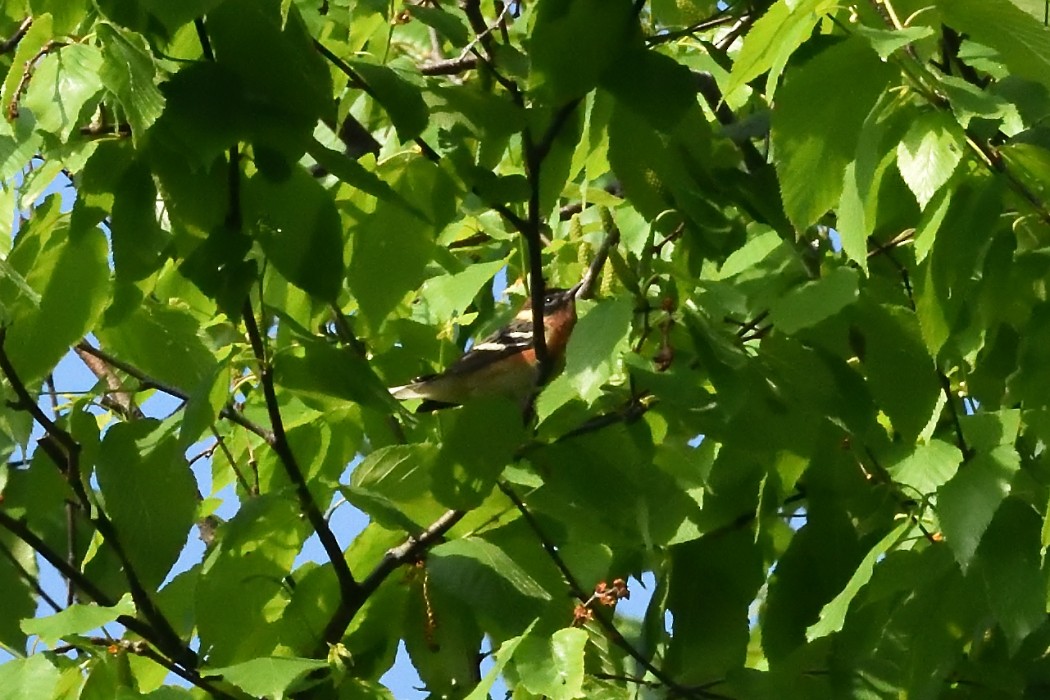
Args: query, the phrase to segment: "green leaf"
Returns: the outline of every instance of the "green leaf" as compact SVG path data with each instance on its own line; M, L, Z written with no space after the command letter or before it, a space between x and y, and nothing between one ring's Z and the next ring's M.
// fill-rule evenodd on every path
M187 450L206 431L213 426L221 411L230 400L232 379L229 366L225 364L218 364L213 373L194 388L188 400L179 434L179 444Z
M949 210L953 199L952 188L941 189L933 198L933 206L925 208L922 216L916 228L914 243L916 262L921 263L926 257L934 246L936 237Z
M727 279L738 274L750 271L768 257L771 253L779 248L784 242L780 235L774 230L763 227L760 233L751 238L728 257L720 268L718 278Z
M279 643L281 612L288 602L284 581L309 531L295 500L270 494L265 494L246 501L232 520L221 528L218 543L209 553L202 569L196 592L196 619L201 642L201 652L215 665L229 665L272 654Z
M30 286L40 294L39 306L15 301L21 292L15 291L15 299L6 291L2 293L3 305L13 314L7 337L7 350L22 380L29 383L49 372L62 356L94 326L109 298L109 276L106 240L101 231L92 230L75 237L71 235L67 225L38 214L20 237L8 260ZM12 307L25 309L12 312Z
M299 394L305 400L320 401L319 406L329 408L351 401L384 412L394 410L396 404L372 367L353 350L345 347L339 348L322 341L303 339L300 348L291 349L277 356L274 361L275 376L282 387ZM332 398L339 399L333 403Z
M666 653L666 670L682 683L697 684L723 678L728 669L739 667L746 658L749 634L748 609L764 579L764 566L752 533L746 530L732 529L724 535L718 534L673 547L671 551L672 569L668 592L667 607L674 619L673 635Z
M966 34L974 41L989 47L998 52L1011 73L1050 86L1050 37L1041 21L1026 13L1008 0L937 0L936 5L947 24L956 30Z
M556 0L541 0L536 9L536 19L531 33L529 49L533 79L531 88L547 92L553 105L559 106L573 99L581 97L595 87L603 73L613 65L622 51L632 44L637 32L637 26L632 4L627 0L577 0L567 3Z
M347 61L365 81L369 92L388 114L402 142L408 141L418 136L426 127L429 120L428 108L418 88L401 75L399 71L387 65L378 65L360 60Z
M315 140L311 142L308 152L323 167L343 182L361 191L402 207L417 214L422 221L426 218L409 202L384 181L378 177L374 171L367 168L358 161L346 155L327 148Z
M434 447L426 442L402 445L392 445L376 450L364 458L351 475L351 486L366 488L379 493L395 501L403 501L415 499L428 491L430 479L430 465L436 454Z
M256 143L280 151L291 161L297 160L307 145L318 119L332 110L332 80L328 65L313 46L313 40L297 12L288 14L287 21L282 20L279 0L226 0L207 15L207 29L218 63L232 72L243 91L231 105L220 93L218 104L202 106L206 109L218 109L227 121L233 116L244 121L253 132ZM258 51L259 46L265 46L267 51Z
M963 460L963 454L957 447L941 440L935 439L926 444L914 446L900 458L886 464L886 469L896 483L914 490L908 497L924 497L933 493L955 475Z
M962 467L954 477L938 489L936 511L946 540L964 573L969 566L987 529L1000 505L1009 493L1012 479L1020 468L1020 458L1012 446L1000 446L986 453L979 454Z
M979 451L991 451L997 447L1013 445L1017 439L1021 424L1021 411L1017 409L1001 409L997 411L991 411L983 410L974 414L960 416L959 420L967 446L971 449Z
M48 54L34 69L22 106L32 111L39 129L56 134L63 141L67 140L80 119L81 113L92 99L102 91L102 85L99 74L103 64L102 54L98 48L87 44L71 44Z
M252 696L260 696L277 700L282 700L291 686L311 672L328 666L327 662L315 659L277 657L272 656L252 659L238 664L208 670L202 675L209 676L220 676Z
M435 30L449 40L453 45L458 47L467 45L470 37L467 28L458 16L437 6L431 7L420 5L411 5L406 8L412 16Z
M54 666L44 654L37 653L24 658L16 658L0 665L0 692L5 698L51 698L60 679L59 669Z
M43 47L54 35L54 23L53 14L44 8L40 8L28 30L15 46L15 51L11 60L11 66L25 66ZM9 105L15 96L15 91L22 78L21 71L8 69L4 78L2 92L4 105Z
M112 193L94 198L96 204L103 204L105 199L112 201L110 227L115 271L117 278L133 281L142 280L159 269L166 259L165 249L172 237L159 225L157 208L158 194L148 167L144 162L137 161L120 168L117 173L119 180L113 183ZM113 162L103 158L97 163L94 158L88 163L94 163L97 168Z
M324 301L334 301L341 289L344 274L342 229L338 213L328 192L301 168L292 169L290 177L276 183L261 173L252 176L244 186L243 195L245 222L266 253L268 260L293 284Z
M855 28L857 32L868 40L881 59L886 60L893 52L910 45L916 41L934 35L934 29L929 26L911 26L893 30L872 28L863 24L857 24Z
M527 638L537 622L533 621L521 635L504 641L495 655L496 662L473 691L467 696L466 700L488 700L490 691L495 683L501 676L508 663L512 659L523 640Z
M602 301L581 316L567 346L565 375L570 384L584 401L592 404L601 394L601 388L617 369L620 355L628 349L628 339L633 311L630 301L625 298L616 298Z
M426 309L434 320L443 324L456 319L472 302L484 285L488 284L499 271L507 266L505 259L491 262L471 264L460 272L431 278L424 282L420 295L421 300L426 304Z
M790 335L832 316L856 301L858 297L858 287L859 275L853 268L839 267L817 280L805 283L792 289L774 301L770 309L770 319L775 327L780 331Z
M147 43L143 37L108 23L100 23L97 30L100 39L103 43L102 53L103 61L99 74L102 84L117 97L132 127L132 137L137 140L156 120L164 108L164 98L155 83L156 68Z
M871 391L877 402L886 413L905 442L912 442L929 422L940 397L941 388L933 362L926 349L915 313L902 307L890 306L876 307L869 304L862 312L862 358Z
M843 177L847 164L854 159L865 118L896 74L886 63L881 61L863 40L855 38L833 45L789 74L778 95L772 119L772 140L776 155L776 171L780 180L784 207L789 219L797 229L804 229L837 203L843 187ZM813 98L829 90L848 96L814 109Z
M145 420L114 425L107 431L96 460L96 474L105 502L105 510L117 531L119 541L135 572L147 589L159 587L181 552L196 512L196 484L178 440L155 420Z
M960 126L964 129L968 128L973 118L1002 121L1006 130L1011 133L1023 129L1022 120L1017 107L1002 96L972 84L961 78L942 74L939 78L939 89L944 91L950 101L952 109Z
M10 653L20 654L26 647L26 636L19 625L22 621L33 617L37 609L34 590L30 586L27 577L39 577L36 553L26 544L8 533L0 533L0 583L0 590L4 591L5 603L0 608L0 648ZM0 476L0 491L4 491L3 476Z
M489 493L524 436L521 409L519 405L503 397L469 401L450 418L452 425L445 428L444 441L433 466L432 485L434 496L446 507L466 510L477 506ZM482 441L477 438L482 435L487 436Z
M897 161L901 175L918 200L920 207L924 209L929 201L948 180L963 157L962 143L964 139L955 120L942 112L932 111L923 114L913 122L897 150Z
M577 628L567 628L556 631L553 635L527 635L514 653L511 676L516 675L522 685L531 693L557 700L568 700L581 697L584 675L584 652L588 639L588 632Z
M379 173L404 197L410 200L432 223L423 223L416 214L383 199L377 202L373 210L362 210L351 228L351 251L347 277L350 288L361 308L362 315L373 329L378 328L393 309L412 291L418 289L426 276L426 268L435 251L434 234L452 214L444 208L455 206L456 198L450 179L436 165L420 158L410 160L396 159L384 164Z
M198 318L181 305L168 305L147 301L119 323L95 331L103 347L120 359L130 363L151 376L189 391L210 378L217 363L213 354L204 343Z
M395 527L414 534L440 514L441 510L429 496L431 466L438 451L429 443L417 443L405 445L392 445L375 451L364 458L351 475L351 486L342 490L347 499L388 527Z
M507 605L521 605L522 596L538 601L550 601L551 595L499 547L475 536L444 543L432 549L427 559L427 567L432 584L459 598L480 612L496 619L507 613Z
M22 628L27 634L39 636L42 642L50 646L67 636L84 634L115 621L119 616L135 616L135 607L129 595L125 595L115 606L109 607L92 604L74 604L53 615L23 621Z
M982 581L992 610L1008 639L1011 654L1016 654L1022 642L1044 623L1046 615L1046 576L1041 570L1040 517L1028 505L1015 498L1008 498L999 508L980 542L972 567Z
M738 88L769 71L766 92L772 96L772 90L793 52L806 41L823 14L835 7L833 0L802 0L794 2L787 0L777 0L747 33L741 50L734 63L725 92L728 96Z
M869 550L842 591L836 595L834 599L825 605L821 611L819 620L806 630L806 640L811 641L829 635L842 629L851 603L863 587L870 581L876 564L883 559L887 552L894 548L911 528L913 524L906 520L900 523Z

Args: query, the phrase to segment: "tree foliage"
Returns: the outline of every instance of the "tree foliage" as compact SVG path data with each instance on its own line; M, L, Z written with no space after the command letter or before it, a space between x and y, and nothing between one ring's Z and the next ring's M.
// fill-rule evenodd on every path
M0 251L0 450L0 647L0 698L378 698L400 643L432 696L485 698L499 676L516 698L1040 697L1047 693L1050 393L1050 42L1045 3L1032 0L650 0L419 1L337 0L14 0L0 9L0 219L18 224ZM504 324L526 297L599 273L592 300L583 300L563 371L543 386L523 424L520 406L487 400L424 416L394 402L386 388L447 366L469 341ZM54 368L71 357L99 378L88 392L71 392ZM641 619L614 611L642 577L656 582ZM332 507L364 514L363 532L343 532L330 521ZM69 600L56 600L39 582L51 570L69 584ZM174 397L177 410L155 411L152 396Z

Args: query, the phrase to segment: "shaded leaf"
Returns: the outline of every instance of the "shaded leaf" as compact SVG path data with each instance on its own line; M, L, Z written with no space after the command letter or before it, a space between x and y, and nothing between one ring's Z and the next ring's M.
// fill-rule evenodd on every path
M427 565L433 585L438 586L490 616L498 616L505 611L509 601L519 601L523 597L547 602L552 596L498 546L476 537L469 537L452 541L433 548L428 556Z
M268 260L293 284L324 301L334 301L342 286L344 270L342 229L337 210L328 193L301 168L294 168L287 180L273 181L261 173L250 178L244 187L244 215L246 223L266 253Z
M96 474L105 502L105 510L117 531L120 544L146 589L159 587L181 552L196 512L196 484L177 439L156 421L145 420L115 425L108 430L102 442L96 461Z
M947 542L961 568L965 571L969 566L987 529L1000 505L1009 493L1011 481L1020 467L1020 459L1012 446L1001 446L973 458L950 480L938 489L936 511Z
M834 599L825 605L821 611L819 619L806 630L806 638L810 641L841 630L851 603L861 589L870 581L875 565L895 546L913 525L907 521L903 521L888 533L867 553L842 591L836 595Z
M858 297L858 284L859 276L855 270L845 267L840 267L818 280L807 282L777 299L770 308L770 319L778 330L788 334L793 334L834 315L847 306L855 302Z

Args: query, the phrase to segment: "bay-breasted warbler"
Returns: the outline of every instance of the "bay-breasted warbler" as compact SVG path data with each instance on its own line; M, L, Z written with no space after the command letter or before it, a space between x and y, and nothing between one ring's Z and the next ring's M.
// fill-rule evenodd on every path
M417 411L429 411L460 404L470 399L503 395L516 399L526 399L537 383L538 369L533 337L532 303L528 300L510 323L475 344L443 372L418 378L409 384L391 388L390 392L396 399L425 399ZM580 285L567 290L552 288L545 291L543 320L548 357L555 363L560 362L576 321L575 294Z

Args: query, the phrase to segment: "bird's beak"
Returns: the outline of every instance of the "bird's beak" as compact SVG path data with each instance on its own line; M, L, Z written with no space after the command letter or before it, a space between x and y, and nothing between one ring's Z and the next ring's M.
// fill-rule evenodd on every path
M570 294L574 297L578 299L581 291L584 285L584 281L581 281L569 289L568 292Z

